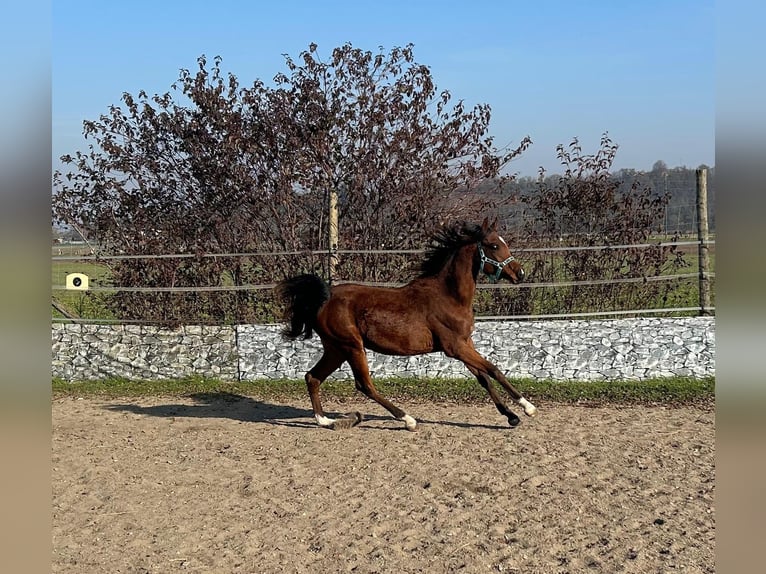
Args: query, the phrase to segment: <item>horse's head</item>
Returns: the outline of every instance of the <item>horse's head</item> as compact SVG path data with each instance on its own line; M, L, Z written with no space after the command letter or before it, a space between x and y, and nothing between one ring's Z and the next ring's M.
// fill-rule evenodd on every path
M511 253L507 243L497 231L497 220L490 224L486 217L481 227L485 237L479 244L480 270L495 280L503 277L515 284L523 281L525 274L521 265Z

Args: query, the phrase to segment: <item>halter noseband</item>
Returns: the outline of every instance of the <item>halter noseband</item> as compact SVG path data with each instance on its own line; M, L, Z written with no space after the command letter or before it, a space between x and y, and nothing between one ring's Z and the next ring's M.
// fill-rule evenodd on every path
M481 242L478 242L478 252L480 256L480 266L483 271L485 263L490 263L496 267L496 272L492 274L485 272L486 275L495 283L499 278L503 268L510 262L515 260L516 258L511 255L502 262L499 262L486 256L483 250Z

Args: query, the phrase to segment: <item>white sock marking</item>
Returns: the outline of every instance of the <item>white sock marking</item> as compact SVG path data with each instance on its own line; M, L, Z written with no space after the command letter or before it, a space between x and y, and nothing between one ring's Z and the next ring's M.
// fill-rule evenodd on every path
M319 426L326 427L331 427L335 421L334 420L334 419L329 418L322 415L315 415L316 420Z
M533 416L537 413L537 408L531 403L522 397L518 402L524 409L525 414L529 416Z
M414 418L409 415L405 414L400 420L404 421L407 429L410 430L414 430L417 426L417 422Z

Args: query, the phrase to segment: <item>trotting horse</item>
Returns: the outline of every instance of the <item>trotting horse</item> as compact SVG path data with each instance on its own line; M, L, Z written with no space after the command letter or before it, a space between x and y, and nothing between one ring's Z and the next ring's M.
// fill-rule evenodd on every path
M330 428L349 428L362 421L361 413L353 413L337 420L324 415L319 394L320 384L347 360L351 368L357 389L389 411L395 418L403 421L408 431L417 429L417 421L378 392L371 379L364 348L388 355L415 355L440 351L463 362L488 392L498 411L507 418L512 427L521 421L502 401L490 378L495 379L524 410L527 415L534 416L536 410L491 362L482 357L475 348L471 338L474 322L472 304L480 271L497 280L502 277L516 284L524 279L524 271L497 230L497 221L491 224L485 219L482 225L462 222L445 228L435 235L416 278L404 286L395 288L377 287L348 283L330 287L319 276L308 274L287 279L275 286L276 295L286 305L284 319L287 324L283 334L291 339L310 338L315 331L320 336L324 351L319 361L305 376L314 415L319 426Z

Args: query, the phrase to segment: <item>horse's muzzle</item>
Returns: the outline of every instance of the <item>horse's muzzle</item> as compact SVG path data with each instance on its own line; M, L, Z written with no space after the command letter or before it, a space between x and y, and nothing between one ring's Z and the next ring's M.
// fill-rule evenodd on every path
M523 282L525 277L525 273L522 267L515 260L512 264L508 265L508 269L506 270L505 277L510 280L513 284L517 284Z

